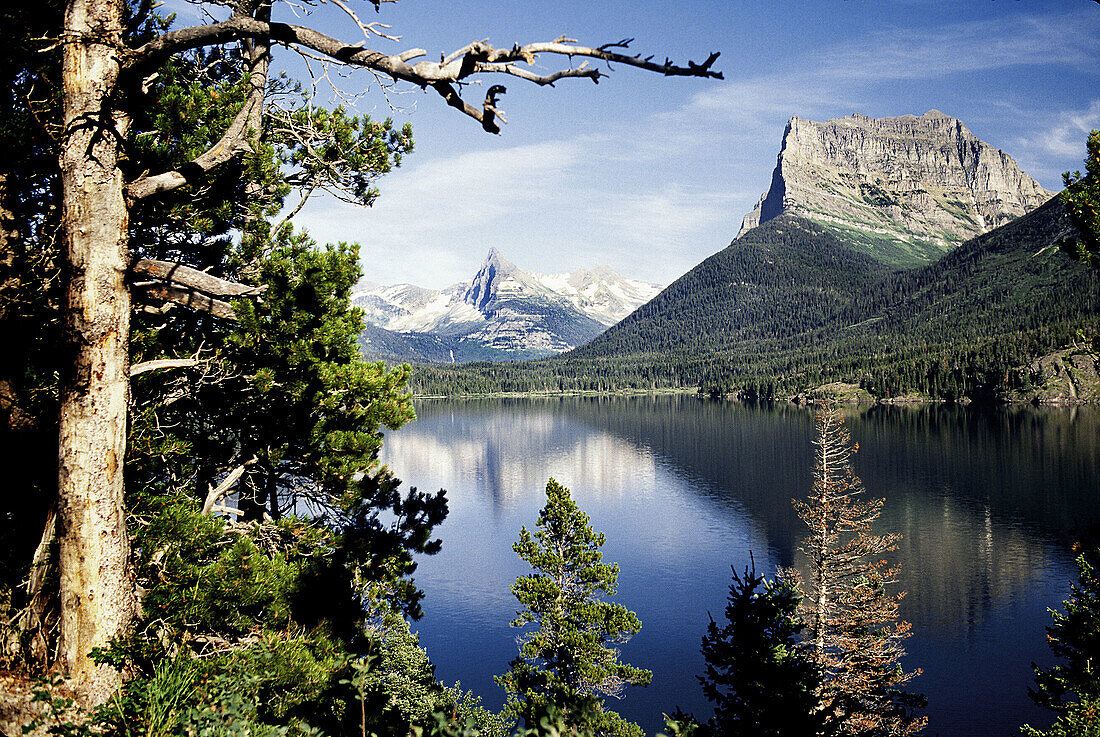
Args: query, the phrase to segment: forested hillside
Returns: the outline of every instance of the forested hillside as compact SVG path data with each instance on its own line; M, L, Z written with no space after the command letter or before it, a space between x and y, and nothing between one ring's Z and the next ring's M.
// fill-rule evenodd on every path
M938 262L917 269L897 271L851 249L833 232L797 216L784 215L754 229L689 272L645 306L594 341L558 358L512 365L473 364L463 368L419 367L412 381L423 394L548 390L598 390L697 386L715 393L737 392L749 398L785 395L833 381L859 383L879 397L917 391L944 398L985 398L1019 384L1018 374L1008 370L1067 343L1080 331L1094 332L1100 300L1100 282L1091 271L1060 252L1056 245L1073 230L1057 197L1031 214L967 242Z

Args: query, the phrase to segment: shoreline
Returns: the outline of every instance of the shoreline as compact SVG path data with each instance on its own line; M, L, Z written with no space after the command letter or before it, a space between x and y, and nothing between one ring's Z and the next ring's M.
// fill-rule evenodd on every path
M611 391L583 390L516 392L495 392L479 394L449 394L413 395L413 401L463 400L474 399L526 399L580 397L609 397L689 395L697 397L701 400L735 402L746 404L758 403L751 400L742 400L733 395L725 395L716 398L702 395L695 388L659 388L655 389L627 389ZM1100 405L1100 401L1067 398L1040 400L1013 398L990 402L976 402L967 398L953 400L908 396L899 397L862 399L837 399L834 404L847 405L915 406L926 405L943 405L997 407L1017 407L1024 406L1062 408L1070 408ZM821 399L795 395L782 399L771 400L772 403L782 403L798 406L817 404Z
M672 395L686 394L698 395L698 388L683 388L625 389L612 391L592 390L550 390L526 392L494 392L478 394L443 394L421 395L413 394L413 400L468 399L509 398L549 398L553 397L604 396L608 397L615 396Z

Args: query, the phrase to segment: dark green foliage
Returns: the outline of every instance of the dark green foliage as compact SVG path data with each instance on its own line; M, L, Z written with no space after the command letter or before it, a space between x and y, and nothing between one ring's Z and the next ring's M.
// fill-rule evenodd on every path
M710 737L710 725L701 724L694 715L684 712L681 708L677 707L672 714L663 714L665 721L665 734L669 737Z
M336 674L346 667L349 645L353 650L366 646L362 639L347 639L348 624L334 607L327 619L306 625L294 615L300 599L298 583L309 577L316 558L330 557L337 541L323 530L304 521L285 520L273 530L258 526L234 526L200 513L196 502L183 498L138 494L131 499L138 522L134 540L139 559L138 577L145 588L142 617L132 635L104 655L109 661L126 667L131 677L117 698L116 708L105 708L99 719L110 734L155 731L166 700L178 700L177 720L190 709L203 711L223 702L248 704L247 719L257 725L328 725L341 713L344 701L336 685ZM330 607L355 605L350 587L328 592ZM178 733L166 727L164 734Z
M917 392L944 399L997 399L1004 391L1023 387L1028 376L1016 370L1034 358L1071 343L1078 331L1097 332L1100 309L1100 276L1060 256L1055 246L1074 228L1058 198L1032 213L966 243L932 265L898 272L857 252L837 234L807 220L784 215L754 229L689 272L646 305L590 343L562 356L520 364L477 364L417 367L411 382L416 391L428 394L700 387L704 394L737 394L750 401L783 398L834 380L859 384L878 397Z
M708 723L709 733L721 737L801 737L826 733L826 722L818 697L824 676L809 647L799 639L803 626L797 615L801 594L787 581L766 581L753 567L740 576L734 569L725 614L726 620L721 627L712 618L701 643L707 671L700 678L706 698L715 704L714 718Z
M1062 242L1062 248L1079 260L1096 268L1100 268L1100 131L1093 130L1087 140L1086 172L1084 176L1080 172L1064 173L1065 189L1060 196L1070 218L1078 230L1076 237L1069 238Z
M373 579L355 573L356 547L364 531L333 529L315 520L286 517L274 524L231 524L199 513L196 502L180 497L136 495L132 500L139 523L134 540L140 561L138 574L145 587L142 618L133 634L104 656L133 674L119 698L121 707L103 711L100 725L111 734L151 730L166 698L180 699L182 712L207 709L221 701L249 704L248 721L254 728L291 729L293 733L316 728L336 735L360 726L359 696L352 685L358 675L369 705L370 729L378 735L405 735L413 724L426 724L431 711L444 710L491 724L493 718L470 697L436 682L431 664L391 602L394 593L377 573ZM202 688L167 687L187 675Z
M488 730L470 719L463 721L445 713L435 713L427 727L414 727L411 733L414 737L504 737L509 734L513 737L597 737L598 733L586 728L578 728L569 725L560 709L550 706L533 714L529 726L515 728L511 730L501 729L495 726Z
M0 464L12 470L7 483L7 502L0 514L0 622L10 619L6 599L18 610L28 602L19 584L26 579L31 556L39 539L56 482L58 390L57 381L63 358L61 354L61 293L58 262L56 209L59 203L58 150L53 136L59 107L60 58L56 55L42 53L43 38L62 24L64 3L59 0L14 0L0 4L0 26L4 33L4 49L0 56L0 226L0 382ZM0 661L6 648L0 643ZM5 627L0 624L0 641Z
M1083 548L1079 547L1076 562L1079 574L1078 581L1071 586L1071 597L1063 602L1064 612L1051 611L1054 623L1047 628L1048 642L1053 652L1062 662L1048 669L1036 669L1036 688L1028 691L1036 703L1064 715L1078 702L1100 700L1100 547L1094 545Z
M402 737L408 733L409 724L418 727L434 725L436 714L446 715L447 722L476 725L483 737L502 736L507 733L507 722L499 715L493 714L481 707L479 698L461 690L460 686L444 687L435 680L434 667L404 618L387 613L373 617L366 630L375 643L366 658L355 664L355 675L351 680L360 698L360 714L366 716L367 728L378 735L391 734Z
M592 530L588 516L578 508L567 489L550 478L546 487L547 502L540 513L533 536L524 526L513 550L537 572L517 579L511 590L523 608L511 625L519 628L535 623L539 628L522 636L521 655L511 662L511 671L497 679L508 690L509 700L504 713L521 719L530 727L538 724L538 718L549 706L558 709L565 725L572 730L590 731L597 735L642 735L639 727L604 709L602 696L615 695L628 685L647 685L653 673L619 662L617 650L609 645L628 640L641 626L636 616L623 606L604 600L615 593L619 566L603 562L601 549L606 537Z
M1026 737L1100 737L1100 697L1089 697L1069 705L1047 732L1043 732L1026 725L1020 731Z
M263 294L235 302L236 322L175 305L165 306L136 283L131 345L133 364L161 359L193 359L192 365L142 373L133 379L127 469L127 499L142 612L130 635L99 655L128 673L125 687L90 724L108 734L297 734L320 728L333 735L361 729L356 693L350 684L355 664L367 663L376 702L374 733L404 735L436 709L487 717L435 681L430 664L400 623L419 614L421 594L412 580L416 556L440 549L430 532L446 515L445 495L406 491L377 461L384 428L396 429L413 417L404 368L362 362L356 346L362 315L350 305L350 290L361 274L355 245L320 247L285 224L269 225L293 187L333 189L366 204L377 194L372 183L412 147L408 129L314 108L288 85L281 85L254 151L214 171L200 187L180 189L132 207L130 236L134 257L185 262L221 278L260 286ZM244 70L238 51L225 48L173 58L136 97L132 138L127 144L129 175L178 168L213 143L242 105ZM49 242L50 198L42 197L19 214L39 245ZM23 268L20 293L49 295L49 280ZM51 340L50 322L37 307L30 344ZM18 519L34 548L42 523L23 514ZM27 368L49 379L50 362L36 356ZM210 491L233 474L226 496L216 499ZM387 703L426 704L415 714ZM389 623L384 628L368 628L368 613ZM43 171L56 179L56 154ZM305 144L324 160L310 160Z
M246 518L279 517L288 512L317 514L343 531L345 546L333 566L361 565L363 578L387 587L394 604L416 616L419 595L404 577L413 571L411 552L431 553L439 547L428 539L430 529L442 519L446 509L443 495L399 494L397 481L376 469L382 426L396 428L413 417L409 395L403 391L405 371L359 361L356 346L360 313L350 306L348 293L359 273L356 248L341 246L318 249L305 237L293 236L260 264L260 282L267 287L262 304L238 303L239 324L206 333L207 346L218 351L211 363L177 375L179 388L170 405L149 403L134 422L130 479L155 487L177 488L177 479L192 479L191 493L200 500L232 466L244 464L243 486L236 499ZM161 383L136 383L135 394L160 390Z
M436 683L430 663L398 623L402 615L419 616L421 594L410 577L416 566L413 556L439 550L430 532L447 514L444 494L401 493L399 482L377 463L381 426L398 427L413 416L402 369L361 362L356 351L359 315L347 296L360 271L355 247L317 248L308 238L288 235L259 265L260 282L266 286L262 303L238 302L239 323L204 333L216 357L173 378L176 389L170 403L149 402L135 421L131 449L131 501L137 522L134 541L144 593L142 618L135 634L113 656L138 676L129 685L135 705L117 729L141 730L153 701L139 697L177 642L202 659L204 671L211 679L232 667L247 675L235 681L257 689L255 723L338 733L358 724L358 697L350 684L352 664L366 657L373 732L402 735L436 708L458 709L459 698ZM199 512L205 493L235 464L243 464L245 478L268 495L261 501L238 490L237 505L252 502L262 521L227 523ZM134 393L163 391L163 384L139 384ZM365 629L368 611L386 625ZM395 657L400 651L423 657Z
M401 163L402 156L412 150L411 126L407 124L399 130L394 130L391 118L378 123L365 116L350 115L342 105L332 110L306 105L286 109L281 106L268 110L268 137L278 148L280 165L286 173L284 183L309 192L322 189L346 201L370 206L380 193L374 185L377 178Z

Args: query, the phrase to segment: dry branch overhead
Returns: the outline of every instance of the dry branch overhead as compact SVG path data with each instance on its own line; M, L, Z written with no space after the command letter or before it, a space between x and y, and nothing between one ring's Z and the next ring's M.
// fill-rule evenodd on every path
M253 456L250 460L234 468L218 486L210 488L203 505L202 512L204 515L212 513L215 508L215 504L223 498L226 494L241 477L244 473L247 467L257 462L257 457ZM241 514L236 510L232 510L233 513ZM222 509L229 510L223 505Z
M219 278L176 262L142 259L131 265L131 272L151 280L134 283L132 287L145 297L178 304L226 319L235 321L237 316L230 303L218 298L228 298L254 296L261 294L266 288L246 285Z
M170 283L176 286L201 292L214 297L240 297L257 295L263 292L266 287L258 287L225 280L179 263L149 259L142 259L134 263L131 269L134 273L156 280Z
M242 45L249 61L249 75L247 99L221 138L210 148L183 167L153 176L144 176L128 184L125 189L126 197L131 201L137 201L153 195L170 191L194 182L216 167L231 160L240 154L252 151L252 140L261 129L270 60L269 40L262 36L244 38ZM270 5L265 5L257 13L259 21L270 21Z
M143 362L131 366L129 373L131 378L140 374L152 371L173 368L188 368L197 366L200 363L198 359L189 358L187 359L161 359Z
M546 86L563 77L587 77L596 82L605 74L596 68L584 67L567 69L547 74L539 74L519 65L532 65L539 54L592 58L667 75L723 79L722 73L712 69L720 52L711 53L703 63L688 61L685 67L666 59L664 63L653 62L653 56L629 55L612 49L628 49L632 38L594 48L580 45L564 36L550 42L540 42L499 49L484 41L476 41L435 62L423 61L411 65L408 61L426 55L422 49L413 49L397 54L387 54L363 47L363 43L349 44L307 27L266 21L241 14L235 14L225 21L167 32L131 52L126 62L127 72L139 75L176 52L249 38L260 39L319 54L336 63L365 68L398 81L408 82L423 88L431 87L452 106L478 121L489 132L500 132L491 118L499 116L499 111L476 107L462 101L454 86L475 74L488 73L505 74Z
M227 302L213 298L198 291L170 283L148 283L137 286L144 296L158 300L172 302L225 319L236 321L237 316L231 305Z

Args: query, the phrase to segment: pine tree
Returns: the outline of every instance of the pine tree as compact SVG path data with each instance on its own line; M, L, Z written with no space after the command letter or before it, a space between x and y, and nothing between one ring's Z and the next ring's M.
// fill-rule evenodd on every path
M1036 688L1028 692L1038 705L1063 713L1077 701L1100 699L1100 569L1100 548L1079 546L1076 561L1079 574L1078 581L1071 586L1071 597L1063 602L1064 612L1051 611L1054 623L1047 627L1048 642L1052 651L1062 662L1047 669L1036 668Z
M818 708L818 697L822 684L822 670L807 644L800 639L802 625L797 615L802 595L787 581L768 581L757 574L754 566L739 576L734 568L725 614L726 622L721 628L712 618L701 644L707 671L700 678L706 698L715 704L714 716L707 731L717 737L808 737L826 733L825 718Z
M612 644L625 642L642 627L636 615L621 605L603 600L615 594L619 566L601 561L605 534L593 532L588 515L579 509L567 489L550 478L546 487L547 501L538 518L536 532L532 535L524 525L512 549L537 572L518 578L511 589L522 607L512 627L539 626L521 638L521 655L512 661L510 671L497 679L509 692L506 712L533 727L549 707L555 707L567 726L576 730L589 730L596 735L641 736L641 728L604 709L603 696L618 696L627 685L648 685L653 673L619 661L619 654Z
M126 708L111 712L107 731L156 733L156 703L174 695L157 690L184 671L218 681L222 697L249 700L262 691L250 717L258 726L289 722L336 730L352 699L339 681L345 670L374 647L363 632L364 604L384 608L393 617L418 616L421 593L411 579L415 554L438 550L429 533L447 512L443 494L399 493L399 482L378 466L382 427L396 429L414 414L405 383L409 368L364 363L356 350L362 315L350 303L350 289L362 274L356 246L319 246L286 224L270 226L287 193L283 176L332 182L341 166L355 164L348 188L370 199L370 184L412 146L408 131L343 114L311 111L318 136L307 145L326 150L323 174L295 149L304 144L286 129L303 110L299 107L290 119L266 118L262 146L210 176L198 192L180 191L133 208L129 225L132 254L143 267L187 260L211 278L251 281L264 299L212 300L196 290L190 298L213 309L168 308L158 294L171 286L162 278L134 279L130 421L126 457L127 503L135 579L143 594L134 630L114 641L106 660L129 675L118 694ZM146 132L130 141L135 157L170 167L200 153L212 127L228 123L242 94L239 59L228 53L176 58L146 89L146 103L134 123ZM57 559L50 559L50 527L30 570L22 559L10 578L29 582L12 600L15 637L4 637L14 659L34 668L56 644ZM44 280L33 269L20 269L21 289L38 320L4 310L0 327L27 324L37 344L48 344L52 332ZM39 221L22 222L19 252L28 252L54 231L56 211L40 206ZM395 699L410 679L394 673L395 663L375 658L369 671ZM50 355L19 350L26 376L50 375ZM10 519L26 530L41 525L23 512ZM232 521L235 504L250 513L250 522ZM22 172L47 181L57 157L40 172ZM2 539L30 550L22 534ZM56 465L56 419L49 453ZM439 684L410 672L434 692ZM405 721L395 731L406 735L412 725ZM40 205L20 194L22 206Z
M1089 697L1076 702L1068 706L1051 727L1045 733L1027 725L1021 728L1021 733L1026 737L1100 737L1100 697Z
M923 700L902 690L902 686L920 671L906 673L901 669L902 641L910 634L910 625L898 619L898 603L902 596L885 592L897 572L878 556L896 549L900 534L875 535L870 531L883 506L883 499L862 500L863 486L850 465L856 449L837 409L828 405L816 414L815 425L813 486L809 499L793 503L810 533L799 550L808 558L808 575L804 580L792 571L789 578L805 593L799 609L817 657L825 671L825 684L821 691L821 707L842 734L872 737L913 734L923 728L926 720L915 715Z
M1061 193L1062 200L1072 221L1079 231L1078 237L1068 239L1062 243L1062 248L1079 260L1096 268L1100 268L1100 130L1093 130L1089 136L1087 142L1086 171L1084 175L1079 172L1067 172L1063 176L1066 189Z

